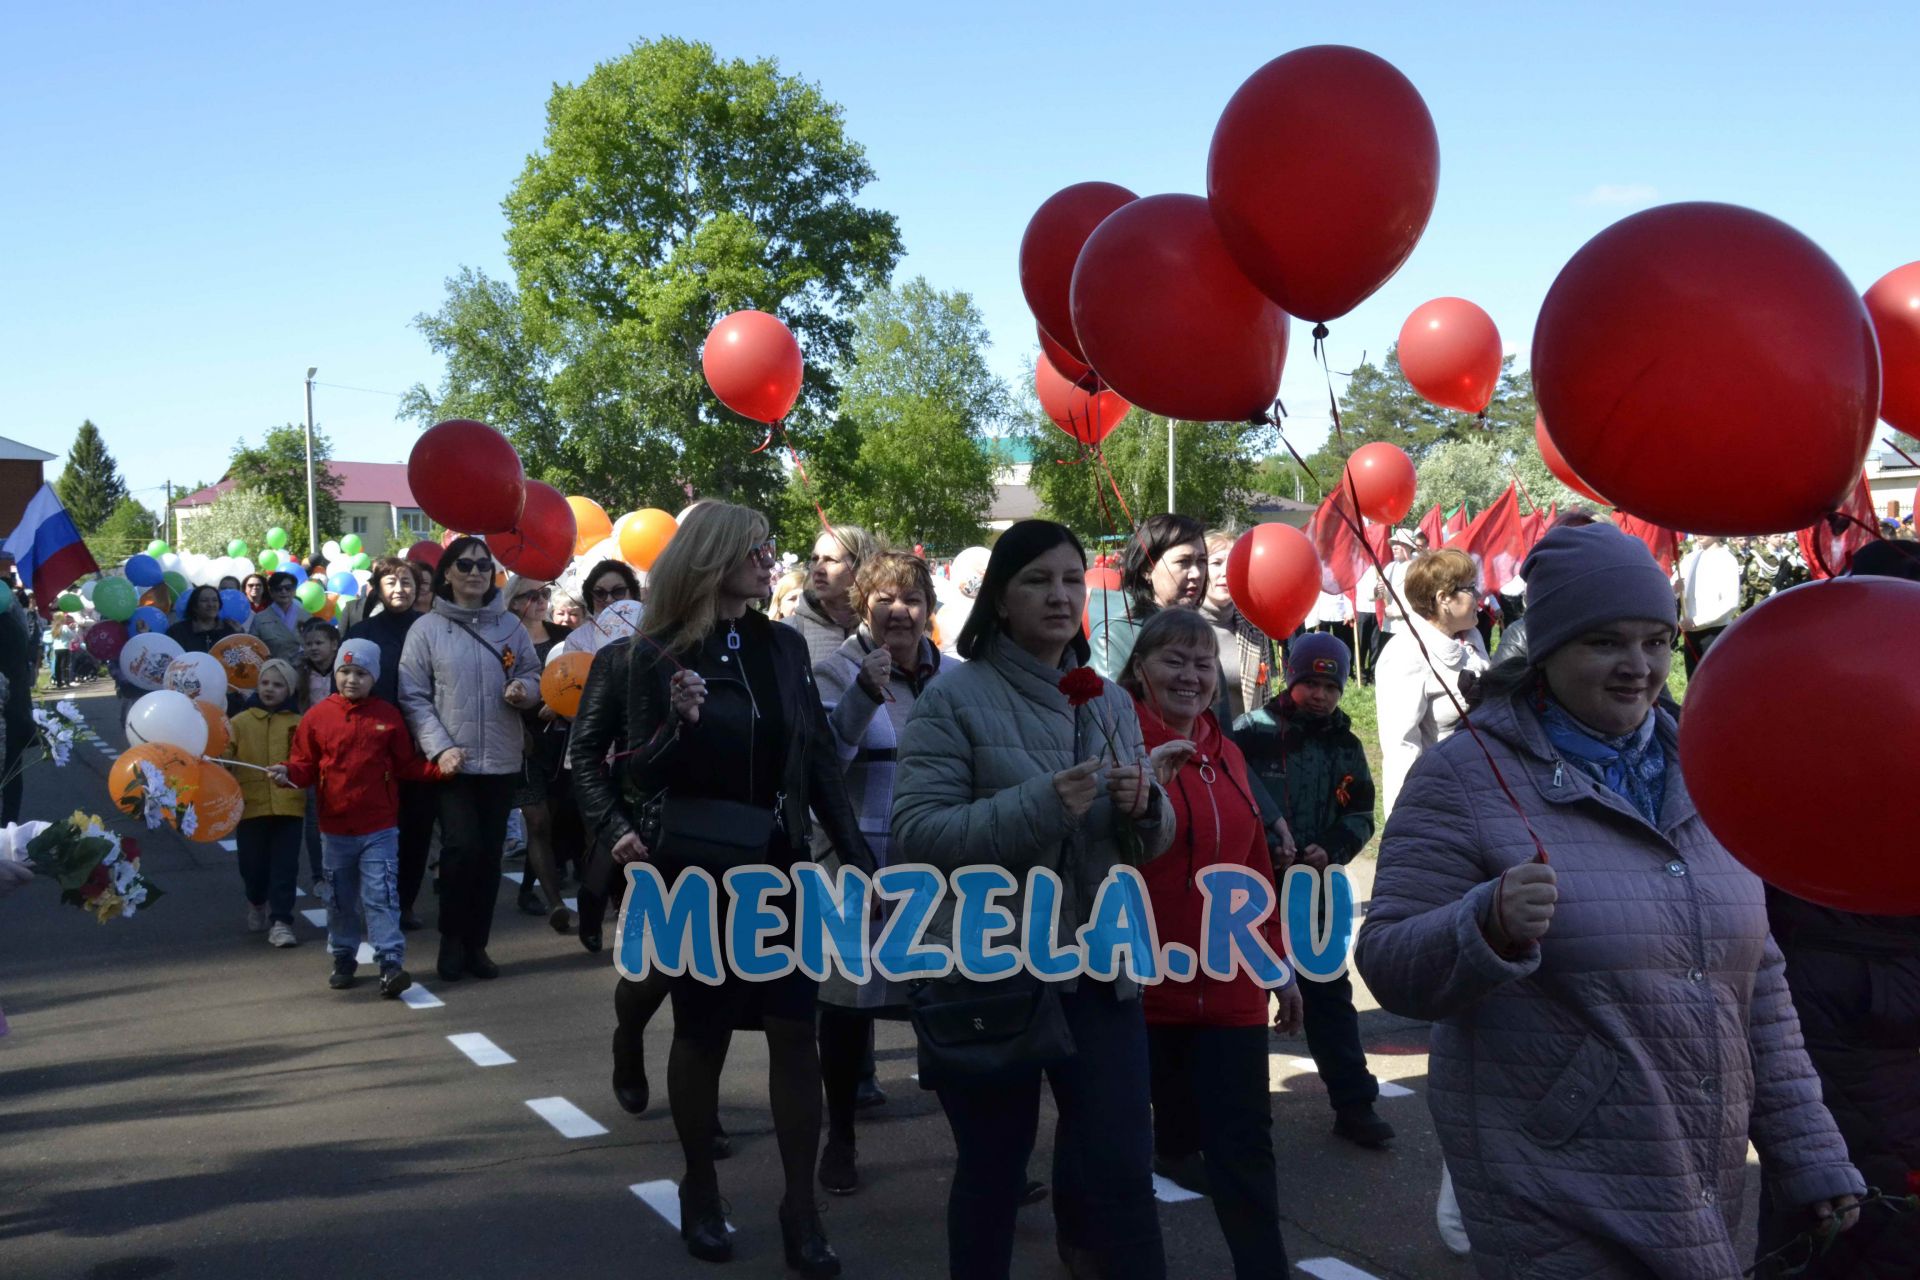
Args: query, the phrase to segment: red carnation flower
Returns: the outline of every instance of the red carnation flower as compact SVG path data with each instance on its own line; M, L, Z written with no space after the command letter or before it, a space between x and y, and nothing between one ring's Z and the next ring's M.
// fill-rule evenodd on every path
M1079 667L1065 674L1058 683L1058 688L1066 697L1071 707L1077 708L1100 698L1103 694L1105 682L1097 672L1089 667Z
M96 865L81 890L82 898L91 899L112 887L111 874L104 864Z

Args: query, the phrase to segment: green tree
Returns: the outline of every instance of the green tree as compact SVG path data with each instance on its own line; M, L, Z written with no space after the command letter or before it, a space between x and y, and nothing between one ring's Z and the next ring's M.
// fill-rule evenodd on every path
M89 418L80 425L63 470L55 485L56 493L83 535L100 529L127 498L127 489L116 462L106 446L99 430Z
M1347 455L1364 444L1380 440L1403 447L1418 465L1428 452L1448 442L1471 439L1523 426L1530 434L1536 410L1529 371L1515 371L1513 356L1504 357L1493 400L1482 418L1439 407L1419 395L1407 381L1398 363L1397 346L1390 348L1381 366L1364 362L1350 374L1347 389L1340 401L1340 428L1307 460L1323 482L1331 485Z
M204 511L181 519L177 550L190 551L218 557L226 555L228 545L236 538L247 542L257 556L267 530L277 525L286 528L292 538L288 550L293 551L304 541L305 519L297 520L277 499L260 490L238 487L215 499Z
M759 505L776 500L784 480L776 449L753 453L765 430L722 409L707 391L700 369L700 343L721 314L750 306L779 315L809 356L805 388L786 429L803 451L831 429L825 415L835 399L833 371L852 357L849 309L889 277L901 247L893 216L855 203L874 175L860 146L845 135L841 108L770 59L720 61L710 46L671 38L639 43L576 85L556 86L548 102L546 138L504 201L511 284L466 268L449 280L443 308L415 322L447 367L437 395L418 385L402 401L400 414L423 424L450 416L479 417L503 429L519 448L529 473L616 507L685 505L687 489Z
M1476 512L1487 506L1517 480L1523 492L1521 511L1529 511L1528 498L1543 508L1556 503L1594 505L1555 480L1538 453L1530 423L1526 429L1511 427L1444 442L1428 450L1417 466L1419 489L1410 519L1416 520L1436 503L1449 513L1464 501Z
M114 564L144 550L155 537L161 520L136 499L122 498L109 515L84 534L86 543L97 561L104 566Z
M290 424L269 429L258 447L237 443L230 458L228 475L235 479L238 490L263 496L278 515L258 529L232 535L254 544L271 524L283 524L290 536L290 547L306 555L307 507L306 435L304 425ZM332 446L317 426L313 436L315 513L322 539L341 528L339 497L343 481L328 465ZM220 543L220 551L208 554L224 554L225 542Z
M838 372L841 390L837 420L818 440L805 464L809 482L831 519L868 527L901 545L963 546L977 540L994 495L995 460L984 445L988 429L1007 418L1009 399L1005 385L989 370L984 353L990 338L969 295L937 291L921 277L902 285L874 290L855 312L851 356ZM819 521L795 472L783 515L784 541L808 540Z

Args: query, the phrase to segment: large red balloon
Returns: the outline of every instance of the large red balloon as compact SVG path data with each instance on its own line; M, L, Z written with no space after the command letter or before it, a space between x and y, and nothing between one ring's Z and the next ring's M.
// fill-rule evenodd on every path
M1042 352L1042 358L1070 382L1077 382L1087 377L1093 372L1090 366L1075 357L1049 335L1044 328L1037 328L1037 333Z
M444 545L430 540L417 541L408 548L404 558L412 562L422 564L431 569L436 568L444 551Z
M1246 274L1287 312L1307 320L1327 321L1346 314L1394 274L1412 251L1433 212L1439 173L1438 135L1422 97L1405 75L1374 54L1346 46L1322 45L1293 50L1260 67L1235 93L1218 120L1208 157L1208 199L1229 250Z
M1088 383L1070 382L1044 358L1036 363L1035 376L1037 393L1042 407L1054 424L1074 438L1089 446L1098 445L1119 423L1131 407L1121 396L1110 390L1096 390Z
M770 424L787 416L802 389L804 365L800 348L785 324L775 316L749 308L722 317L709 332L702 354L703 371L712 390L724 404L746 418Z
M1768 882L1808 900L1851 911L1893 915L1920 914L1920 855L1915 854L1913 794L1898 784L1862 785L1861 751L1908 748L1920 723L1920 683L1912 675L1920 660L1920 584L1890 578L1848 577L1809 584L1778 594L1737 620L1716 642L1689 684L1680 731L1680 758L1688 791L1708 828L1732 854ZM1859 744L1861 750L1781 751L1780 725L1793 724L1809 743ZM1802 668L1810 653L1821 654L1819 679L1782 679L1782 674Z
M1910 435L1920 435L1920 260L1895 269L1873 284L1863 299L1875 327L1882 364L1882 383L1879 416L1897 429Z
M1351 485L1359 512L1368 519L1389 526L1397 523L1407 515L1416 496L1417 480L1414 464L1404 450L1388 442L1377 441L1363 445L1350 456L1346 464L1346 479Z
M1288 317L1246 279L1226 253L1204 200L1192 195L1155 195L1129 203L1106 219L1088 239L1072 278L1073 323L1089 362L1124 399L1151 412L1188 421L1243 420L1267 413L1276 397L1287 346Z
M568 498L552 486L538 481L529 481L523 515L514 530L487 540L501 566L526 578L547 581L558 578L573 557L577 521Z
M1051 337L1076 363L1087 363L1070 313L1070 286L1076 263L1087 238L1110 213L1138 198L1131 190L1108 182L1082 182L1066 187L1044 201L1029 222L1019 249L1019 271L1022 291L1045 337ZM1079 376L1063 365L1060 370L1069 377Z
M448 529L480 535L505 532L518 522L525 502L526 484L520 457L505 436L487 424L467 419L453 419L436 424L421 435L409 455L407 477L413 498L425 514Z
M1440 406L1474 414L1484 411L1491 402L1502 367L1502 344L1496 325L1482 308L1463 298L1441 297L1423 304L1410 315L1400 331L1397 353L1400 366L1409 383L1421 396Z
M1321 590L1321 564L1307 535L1286 524L1264 523L1251 528L1236 540L1227 558L1226 573L1230 596L1241 613L1265 634L1284 639L1298 627L1318 601Z
M1543 416L1537 414L1534 434L1538 449L1549 472L1563 485L1584 497L1607 506L1613 505L1576 474L1568 464L1551 437Z
M1864 306L1837 265L1809 239L1775 218L1737 206L1702 202L1667 205L1627 217L1593 238L1564 266L1545 299L1534 333L1532 368L1540 411L1570 468L1622 509L1669 528L1724 536L1782 532L1804 528L1845 501L1872 440L1880 390L1875 333Z

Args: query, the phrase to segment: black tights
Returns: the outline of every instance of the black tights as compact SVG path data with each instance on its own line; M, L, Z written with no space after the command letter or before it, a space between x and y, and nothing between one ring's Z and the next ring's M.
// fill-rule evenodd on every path
M769 1099L786 1186L785 1204L796 1209L813 1206L811 1182L821 1123L820 1065L811 1020L765 1017L763 1022L769 1053ZM683 1035L676 1026L669 1059L668 1084L670 1106L687 1165L684 1186L694 1193L714 1191L718 1186L713 1157L713 1132L720 1080L732 1034L727 1029L698 1036Z
M860 1081L865 1074L873 1027L872 1019L840 1007L823 1003L818 1007L819 1017L818 1039L821 1076L825 1092L829 1141L852 1145L854 1141L855 1101Z

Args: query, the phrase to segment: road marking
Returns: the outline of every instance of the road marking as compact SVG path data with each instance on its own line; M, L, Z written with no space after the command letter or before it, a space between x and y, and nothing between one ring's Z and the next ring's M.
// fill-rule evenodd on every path
M1395 1097L1414 1096L1415 1090L1390 1081L1382 1080L1378 1082L1379 1097ZM1318 1066L1311 1058L1295 1057L1290 1060L1292 1065L1304 1071L1315 1072L1317 1077Z
M516 883L523 883L523 878L522 873L507 871L502 873L504 878L512 881Z
M400 999L410 1007L421 1009L440 1008L445 1007L445 1002L417 983L401 993Z
M1295 1264L1301 1271L1322 1280L1378 1280L1372 1274L1335 1258L1328 1257L1304 1260Z
M1153 1173L1152 1178L1155 1199L1167 1203L1176 1203L1206 1198L1201 1195L1178 1185L1158 1173Z
M515 1062L514 1058L496 1045L482 1033L461 1033L447 1036L450 1042L478 1066L484 1067L511 1064Z
M322 929L328 928L328 912L323 909L305 909L300 912L312 926Z
M376 959L376 955L370 943L363 941L359 946L355 959L357 964L372 964Z
M217 842L221 848L229 852L237 852L237 840L229 839L223 839Z
M575 1139L605 1135L610 1131L566 1099L558 1096L528 1100L525 1105L548 1122L564 1138Z
M658 1214L677 1232L681 1225L677 1184L668 1178L637 1184L631 1184L629 1190L644 1203ZM736 1230L729 1221L726 1228L730 1234Z
M577 898L563 898L564 904L568 910L578 912Z

